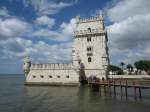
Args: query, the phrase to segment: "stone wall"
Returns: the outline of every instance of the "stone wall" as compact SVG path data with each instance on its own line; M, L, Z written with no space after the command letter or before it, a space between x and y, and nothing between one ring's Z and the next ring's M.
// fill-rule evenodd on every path
M79 83L79 79L78 70L75 68L73 68L72 64L32 64L30 70L30 71L26 78L26 83L31 83L32 81L32 85L34 83L59 83L57 84L62 83L70 83L70 84L72 83L77 84Z

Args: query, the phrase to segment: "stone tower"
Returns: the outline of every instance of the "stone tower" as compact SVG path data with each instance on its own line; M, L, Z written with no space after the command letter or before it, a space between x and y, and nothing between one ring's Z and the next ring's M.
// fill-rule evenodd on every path
M76 28L74 34L74 38L73 61L74 66L78 66L78 64L84 66L85 72L86 77L89 77L91 75L95 75L100 78L106 78L107 76L107 67L109 64L109 57L107 43L108 39L104 24L104 19L102 15L100 14L98 14L94 17L93 17L86 19L80 19L80 18L78 15L76 18Z

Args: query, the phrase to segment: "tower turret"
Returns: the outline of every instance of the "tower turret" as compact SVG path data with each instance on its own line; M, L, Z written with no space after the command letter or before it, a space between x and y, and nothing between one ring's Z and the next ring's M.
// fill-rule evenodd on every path
M74 41L75 39L74 46L74 51L78 53L78 55L78 56L84 65L85 73L86 76L88 77L93 74L98 76L100 78L104 77L105 79L107 72L106 74L107 67L109 64L109 58L107 42L108 42L107 33L105 29L103 15L99 13L95 17L85 18L83 19L78 16L76 18L76 28L74 34Z
M23 69L24 69L25 76L27 76L30 70L31 64L31 62L28 56L26 56L23 61L24 63Z

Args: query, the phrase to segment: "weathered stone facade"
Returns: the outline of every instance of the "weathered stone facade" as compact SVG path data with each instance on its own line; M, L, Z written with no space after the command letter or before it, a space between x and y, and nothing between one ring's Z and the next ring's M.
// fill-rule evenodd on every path
M102 15L96 15L98 16L87 19L82 19L81 20L79 16L76 17L76 28L74 34L74 47L72 51L73 63L69 64L33 64L26 58L24 62L24 69L26 76L26 83L29 84L75 84L79 84L79 77L84 74L87 79L90 75L95 75L99 78L103 78L102 77L106 78L107 74L107 67L109 63L109 57L107 43L108 39L107 37L107 33L104 26L104 20ZM81 73L80 71L85 71Z

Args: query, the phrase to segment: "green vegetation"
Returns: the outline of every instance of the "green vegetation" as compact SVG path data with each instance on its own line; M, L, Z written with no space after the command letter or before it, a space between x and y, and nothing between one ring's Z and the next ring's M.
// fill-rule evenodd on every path
M126 67L127 69L129 74L131 74L133 71L133 66L130 64L129 63Z
M148 72L146 73L150 75L150 61L148 60L141 60L134 63L134 64L137 69L143 71Z
M122 67L122 71L124 69L125 63L123 62L121 62L120 65Z
M120 67L113 65L109 65L108 67L108 71L111 72L113 72L111 73L117 75L130 74L128 75L135 74L143 74L141 73L146 72L149 76L150 74L150 60L140 60L136 62L135 61L134 65L130 64L124 64L126 63L122 62L120 63ZM124 66L126 65L126 69L124 69ZM126 74L126 70L127 68L127 72ZM134 69L135 68L137 69Z
M108 71L113 73L114 74L119 75L123 75L123 71L120 67L113 65L109 65L108 67Z

